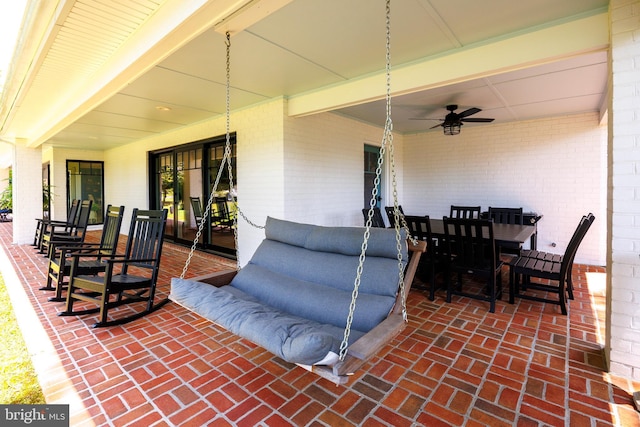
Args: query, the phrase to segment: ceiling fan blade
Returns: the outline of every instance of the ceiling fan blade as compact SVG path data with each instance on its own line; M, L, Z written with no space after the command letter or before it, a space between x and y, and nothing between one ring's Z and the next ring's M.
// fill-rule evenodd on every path
M443 119L429 118L409 118L409 120L432 120L443 121Z
M492 118L465 118L460 120L463 122L491 122L495 120Z
M435 129L435 128L443 126L442 122L441 124L436 125L429 128L430 129Z
M459 119L460 118L463 118L477 113L483 110L480 109L475 107L472 107L458 114Z

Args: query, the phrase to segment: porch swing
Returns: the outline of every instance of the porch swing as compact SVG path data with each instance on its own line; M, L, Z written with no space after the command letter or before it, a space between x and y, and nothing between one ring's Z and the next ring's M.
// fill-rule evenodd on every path
M421 255L426 249L425 243L410 238L398 207L393 146L390 93L390 0L386 1L386 39L387 115L375 180L379 184L386 151L388 147L391 166L396 225L393 230L372 227L374 209L378 193L378 185L374 185L365 227L329 227L304 224L268 217L263 228L249 221L235 200L234 239L238 246L237 221L239 216L251 225L265 230L265 237L247 264L241 268L238 256L237 269L186 279L185 275L206 221L226 162L228 167L230 188L233 188L233 173L230 160L230 34L226 34L227 58L226 141L225 152L193 244L180 277L172 279L170 299L229 331L258 345L284 360L302 367L337 384L345 384L352 375L388 344L403 330L407 322L406 300Z

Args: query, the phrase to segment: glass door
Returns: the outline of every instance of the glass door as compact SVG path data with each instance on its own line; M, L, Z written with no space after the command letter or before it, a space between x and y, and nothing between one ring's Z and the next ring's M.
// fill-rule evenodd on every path
M364 149L364 203L363 207L368 209L370 206L370 202L375 182L376 172L378 160L380 153L380 148L378 147L365 144ZM378 195L375 207L381 208L381 183L378 183L377 192Z
M205 210L207 202L224 155L224 138L213 138L150 154L152 188L150 195L151 205L156 209L163 208L169 210L165 238L186 245L191 245L196 235ZM198 247L229 255L235 254L235 240L233 230L233 218L235 214L234 191L230 189L227 165L225 166L207 219L198 241ZM231 165L235 168L235 134L234 134Z
M211 209L211 228L210 241L213 246L229 251L235 251L235 241L233 229L234 218L236 214L236 196L235 189L230 188L230 182L227 163L225 163L214 197ZM224 145L214 145L209 151L210 155L209 164L209 191L212 191L219 169L222 165L225 147ZM231 166L234 172L236 169L236 165L235 144L233 144L231 154ZM234 174L234 186L237 179Z
M176 219L175 214L174 196L175 192L174 185L175 177L174 156L171 151L170 153L161 154L156 156L154 168L155 171L154 182L156 190L156 209L167 209L168 213L165 231L165 236L170 239L174 237L175 233L175 223Z
M174 208L177 213L176 222L177 226L176 231L176 238L179 240L185 240L192 241L194 240L199 223L193 208L194 203L201 203L200 198L203 192L202 179L202 147L176 152L177 162L177 184L175 187L175 193ZM202 244L202 239L198 241Z

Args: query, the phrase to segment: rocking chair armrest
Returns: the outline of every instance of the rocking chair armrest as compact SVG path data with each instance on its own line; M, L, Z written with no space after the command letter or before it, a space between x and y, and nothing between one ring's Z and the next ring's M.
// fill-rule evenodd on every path
M98 243L86 243L80 242L76 245L64 246L56 246L55 249L67 253L64 255L71 257L86 257L95 254L95 256L103 256L106 254L99 252L104 248Z
M80 236L72 236L54 235L53 237L48 240L49 244L57 245L61 245L65 244L69 245L82 244L84 239Z
M36 221L38 221L44 224L49 225L59 225L63 226L68 224L66 223L68 222L59 220L40 219L36 219Z
M150 263L158 261L154 258L142 258L138 259L134 258L124 258L124 255L118 255L116 254L104 259L104 261L110 264L114 264L119 263L117 264L132 263Z

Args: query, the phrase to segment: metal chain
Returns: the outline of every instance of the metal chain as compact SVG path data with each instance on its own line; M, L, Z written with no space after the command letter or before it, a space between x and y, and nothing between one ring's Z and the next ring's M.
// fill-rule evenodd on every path
M183 279L187 271L205 225L210 215L211 207L214 201L215 195L224 170L225 162L228 166L229 182L230 190L233 189L233 176L231 158L230 127L230 50L231 44L230 39L230 35L227 31L226 36L226 109L226 137L224 154L208 199L205 210L189 253L181 274L180 278ZM236 261L238 267L240 263L238 248L237 223L237 217L234 216L232 228L234 232L234 241L236 249ZM237 203L234 197L234 204L236 207L236 211L239 211Z
M393 148L393 137L392 133L393 127L391 116L391 69L390 44L391 40L390 33L390 0L386 0L386 84L387 88L386 97L386 118L384 131L376 169L376 174L365 225L365 229L353 291L343 338L340 348L339 360L343 361L347 353L350 331L356 306L366 254L370 232L373 222L373 214L377 199L387 144L389 149L391 165L395 218L396 243L398 254L399 283L402 302L403 318L407 320L405 297L402 245L398 213L398 205L397 184ZM407 222L403 220L405 228Z

